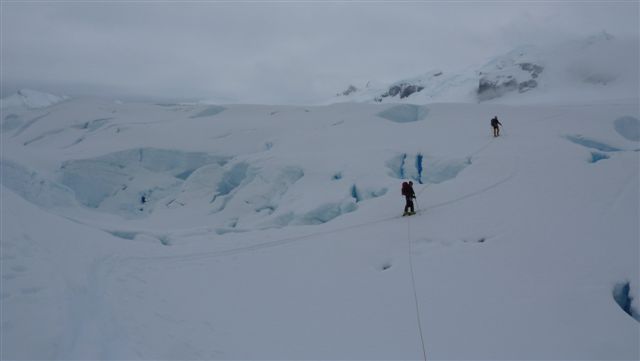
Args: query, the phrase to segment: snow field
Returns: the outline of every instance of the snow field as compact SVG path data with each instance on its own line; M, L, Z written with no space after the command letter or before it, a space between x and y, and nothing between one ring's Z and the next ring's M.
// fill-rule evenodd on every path
M638 203L639 145L635 137L640 117L637 104L514 106L495 104L431 104L420 119L398 122L397 108L390 119L379 116L395 105L340 104L318 107L122 104L71 99L41 110L14 111L20 119L43 118L14 127L16 117L4 118L2 138L2 358L13 359L421 359L422 353L418 324L422 326L428 359L638 359L639 322L631 316L638 313ZM402 219L401 179L414 179L420 214ZM500 138L492 138L488 120L496 114L505 125ZM416 292L421 319L417 319L409 257L413 260ZM593 162L594 153L606 156Z

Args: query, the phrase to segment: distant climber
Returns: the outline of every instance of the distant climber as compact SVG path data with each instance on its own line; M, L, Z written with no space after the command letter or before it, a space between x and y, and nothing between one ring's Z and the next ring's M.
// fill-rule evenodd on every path
M417 197L416 196L412 186L413 186L413 181L403 182L401 194L405 197L405 202L406 200L403 216L415 215L413 199Z
M497 116L493 116L495 117L491 119L491 126L493 127L493 131L494 137L498 137L500 134L500 130L499 126L503 126L502 125L498 119Z

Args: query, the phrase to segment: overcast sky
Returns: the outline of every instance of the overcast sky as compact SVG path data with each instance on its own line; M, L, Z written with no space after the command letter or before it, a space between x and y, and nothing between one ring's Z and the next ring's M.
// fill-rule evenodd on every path
M139 96L182 99L227 99L234 102L297 104L324 100L352 83L359 85L371 80L384 83L421 74L434 69L455 70L482 64L490 58L524 44L542 44L563 39L585 37L605 30L616 37L639 36L639 1L477 1L403 2L359 1L307 2L285 1L274 2L152 1L101 2L83 1L1 1L1 71L3 96L25 87L75 96L96 95L124 98Z

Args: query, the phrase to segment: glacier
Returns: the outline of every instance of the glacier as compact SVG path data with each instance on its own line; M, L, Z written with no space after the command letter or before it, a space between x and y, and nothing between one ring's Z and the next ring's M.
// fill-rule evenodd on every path
M637 359L639 355L639 183L638 102L622 100L558 104L434 103L419 105L344 103L322 106L228 105L213 108L197 104L159 105L76 98L43 108L18 110L20 119L41 118L24 128L12 126L15 117L3 118L1 172L1 246L2 359L419 359L423 341L428 359ZM405 179L414 179L419 215L400 218L403 205L399 184ZM493 138L488 120L497 114L504 125L503 136Z
M66 97L25 89L2 100L0 111L0 359L330 359L640 359L640 110L636 57L622 40L604 33L556 48L522 47L461 72L438 70L385 85L352 86L322 105L230 104L215 102L138 102L105 98ZM418 214L404 218L400 184L413 180ZM493 138L489 120L496 115L504 125L500 137Z

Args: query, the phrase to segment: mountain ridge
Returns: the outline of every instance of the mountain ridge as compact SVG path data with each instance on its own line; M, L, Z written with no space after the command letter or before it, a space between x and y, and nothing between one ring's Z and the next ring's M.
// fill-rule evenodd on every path
M345 91L339 92L330 102L401 103L466 102L475 103L491 101L495 102L516 103L533 99L544 102L557 97L558 93L574 92L576 97L583 96L593 97L596 91L601 98L615 99L631 97L638 92L638 84L632 80L638 79L638 42L629 43L628 39L619 39L604 31L601 33L581 39L543 47L531 45L519 46L504 54L492 58L479 67L470 67L461 71L448 72L436 69L417 76L399 80L387 85L377 86L350 84Z

